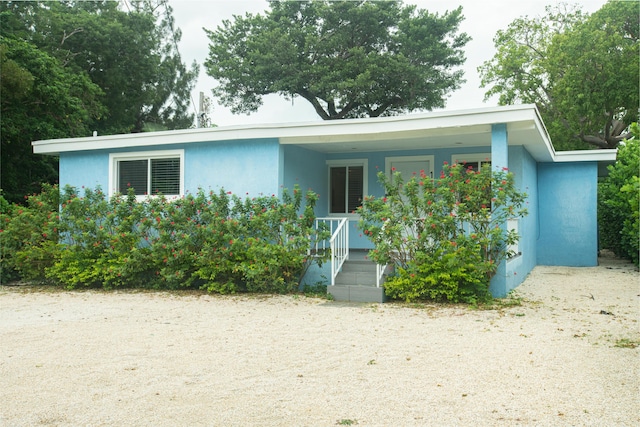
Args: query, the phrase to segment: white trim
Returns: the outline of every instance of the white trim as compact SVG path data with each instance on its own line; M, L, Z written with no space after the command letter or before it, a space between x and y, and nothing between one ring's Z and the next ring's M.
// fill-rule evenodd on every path
M430 170L425 171L425 175L430 178L434 178L435 168L435 155L409 155L407 156L395 156L385 157L385 172L387 176L391 176L391 166L392 162L411 161L428 161L430 166ZM405 181L412 177L403 177Z
M490 163L492 157L490 153L469 153L467 154L452 154L451 159L452 164L459 163L468 162L466 163L475 162L484 162L489 161Z
M183 196L185 194L184 183L184 149L177 149L175 150L158 150L130 152L114 153L109 153L108 187L108 195L111 196L117 192L118 184L118 178L116 173L117 167L117 162L124 160L140 160L147 159L170 158L178 157L180 161L180 183L179 196ZM149 197L154 197L151 195L145 195L143 196L137 196L138 199L145 199ZM175 195L168 195L169 197Z
M360 215L347 212L345 213L331 213L331 192L330 167L338 167L361 166L363 167L363 197L368 196L368 159L364 158L359 159L344 159L328 160L326 161L327 169L327 212L329 217L346 217L350 219L359 219Z
M281 144L311 144L320 142L341 144L346 141L354 140L396 139L405 137L409 134L419 135L426 130L473 128L478 126L485 127L495 123L537 122L538 114L534 104L526 104L452 111L444 111L398 116L324 121L320 120L312 122L229 126L216 128L192 129L90 137L56 139L36 141L32 142L34 153L56 155L63 152L157 146L180 143L210 142L262 138L272 138L279 139ZM546 130L541 129L542 134L546 134Z
M555 152L554 157L554 162L566 162L589 161L616 161L617 149L599 149L597 150L583 150L565 151Z
M263 139L275 139L282 145L295 144L326 152L348 152L352 150L385 151L391 148L407 149L424 148L446 148L451 146L443 146L438 141L454 137L461 143L466 143L469 136L476 136L475 147L490 147L491 124L506 123L509 134L509 145L524 145L537 162L615 161L614 150L587 150L595 153L567 154L560 152L556 153L535 104L525 104L451 111L440 111L399 116L290 123L227 126L216 128L192 129L90 137L44 140L32 142L34 154L60 155L60 153L102 150L161 148L168 145ZM513 140L513 134L520 135L518 140Z
M512 232L512 230L519 234L519 222L520 218L511 218L507 219L507 230ZM520 254L519 243L520 245L520 239L515 243L507 246L507 250L513 254L512 258Z

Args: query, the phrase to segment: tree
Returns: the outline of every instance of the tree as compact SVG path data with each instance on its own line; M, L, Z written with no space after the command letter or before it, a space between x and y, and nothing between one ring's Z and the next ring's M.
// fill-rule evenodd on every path
M190 96L198 71L195 62L188 70L181 60L176 45L181 36L179 29L175 28L171 9L164 0L150 1L118 2L105 1L31 2L26 4L12 2L2 5L12 17L8 36L20 35L59 60L62 65L75 72L84 72L105 91L102 101L107 108L105 114L92 124L92 128L102 134L137 132L152 129L172 129L187 128L193 124L193 115L189 114ZM130 10L121 10L126 5Z
M30 43L0 36L0 67L2 75L0 82L0 110L2 117L0 124L2 162L1 179L4 196L11 201L21 201L26 194L39 192L43 182L56 182L58 173L57 159L47 156L34 156L31 150L31 141L46 138L59 138L85 135L90 131L86 124L103 113L103 107L97 100L102 93L99 87L90 81L87 75L82 73L69 73L57 60Z
M195 62L189 71L181 60L175 44L180 40L180 31L174 27L172 11L164 0L120 3L108 1L0 2L0 52L2 56L1 103L2 189L7 200L22 201L25 194L39 191L42 182L55 183L58 175L56 158L33 155L31 145L33 140L85 136L96 130L101 134L137 132L149 130L186 128L193 125L193 115L189 113L190 93L197 75Z
M616 255L632 260L637 267L639 265L640 249L640 180L639 176L640 154L640 129L636 123L631 126L633 138L620 145L618 150L616 163L608 167L608 176L598 185L598 220L600 240L600 246L605 249L611 249Z
M226 20L214 31L205 29L210 41L208 58L205 65L208 74L221 82L212 92L222 104L231 108L233 113L249 113L258 110L264 95L276 93L288 99L299 96L311 103L321 118L332 119L393 115L414 110L444 107L447 94L461 86L463 72L455 69L464 63L465 57L462 49L470 39L465 33L457 33L462 18L462 8L440 15L396 2L344 1L270 1L270 10L263 14L235 16L233 22Z
M486 96L499 95L499 103L505 105L520 102L537 104L557 149L596 148L614 148L624 139L630 137L629 124L638 120L639 90L639 52L638 30L640 23L639 2L610 1L590 16L563 4L546 8L546 16L535 18L520 18L511 23L507 29L498 31L494 39L496 55L477 69L482 77L482 87L489 87Z

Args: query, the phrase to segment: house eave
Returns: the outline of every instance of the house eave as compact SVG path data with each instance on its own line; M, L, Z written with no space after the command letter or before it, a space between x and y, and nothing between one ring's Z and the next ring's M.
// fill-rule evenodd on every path
M215 128L182 130L36 141L32 143L35 154L57 155L61 153L94 150L112 150L133 148L160 147L169 145L259 139L277 139L282 145L297 145L324 152L344 152L353 150L368 151L379 151L389 149L441 148L458 145L470 147L490 147L491 125L498 123L507 123L510 138L509 145L524 145L537 161L553 161L555 153L535 105L512 105L454 111L441 111L401 116L294 123L230 126Z
M554 156L554 162L582 162L586 161L607 162L615 162L617 153L617 149L601 149L597 150L584 150L566 151L556 152Z

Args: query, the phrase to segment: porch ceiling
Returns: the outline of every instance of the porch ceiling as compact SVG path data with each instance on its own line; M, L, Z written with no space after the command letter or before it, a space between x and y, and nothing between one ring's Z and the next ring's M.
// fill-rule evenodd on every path
M302 146L315 151L327 153L343 153L363 151L380 151L447 148L456 147L491 147L491 124L460 126L448 128L439 128L404 131L353 134L348 135L342 134L285 138L280 139L281 143ZM524 145L532 153L547 160L551 159L550 153L545 148L544 142L533 123L512 123L507 125L509 145Z
M543 125L534 106L513 106L509 108L500 107L492 109L473 110L444 114L434 113L404 117L389 117L375 120L345 121L328 126L324 123L316 125L313 132L284 134L280 136L280 143L301 146L311 150L326 153L341 153L398 150L431 149L461 147L491 147L491 125L504 122L507 126L508 142L510 146L523 145L537 161L553 161L554 151Z

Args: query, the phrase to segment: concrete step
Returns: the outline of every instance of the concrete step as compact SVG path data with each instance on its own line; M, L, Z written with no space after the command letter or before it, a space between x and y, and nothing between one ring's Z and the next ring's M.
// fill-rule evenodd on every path
M337 274L335 281L335 285L354 285L375 286L376 282L376 276L375 269L373 272L351 271L343 271Z
M333 286L328 286L327 291L333 298L336 301L364 302L371 303L382 303L386 301L386 297L384 292L384 288L372 286L346 285L337 285Z
M370 261L362 261L360 260L356 261L346 260L342 267L342 272L371 272L376 273L376 264Z

